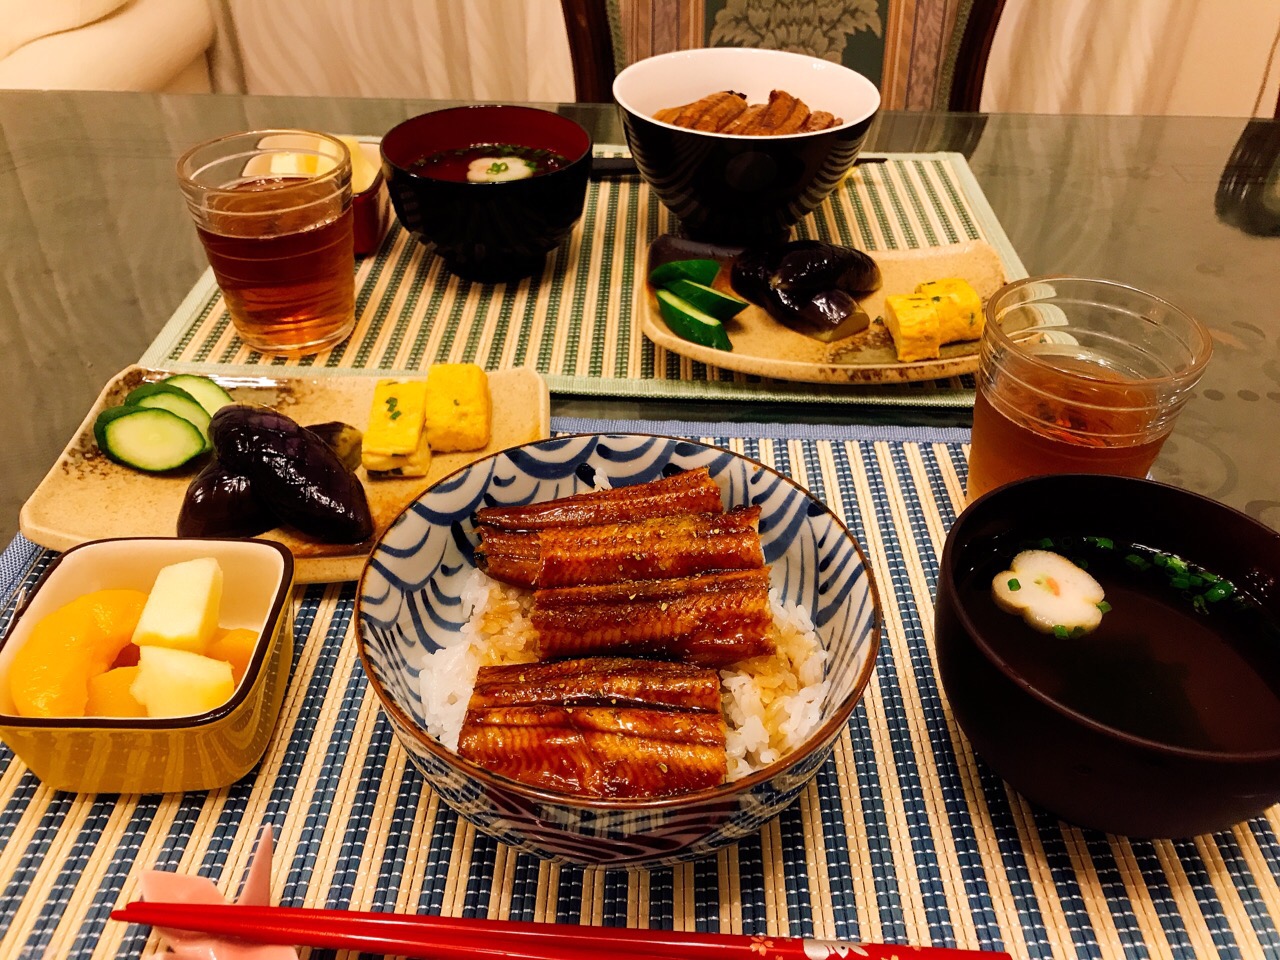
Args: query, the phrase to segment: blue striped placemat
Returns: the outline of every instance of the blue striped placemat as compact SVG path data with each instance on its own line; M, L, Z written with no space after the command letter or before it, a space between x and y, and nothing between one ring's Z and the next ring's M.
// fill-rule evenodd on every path
M707 366L658 347L642 335L643 265L651 239L672 229L672 217L645 182L632 176L590 184L583 218L540 275L514 284L475 285L450 274L433 250L417 242L395 222L380 249L356 265L357 325L350 339L322 353L296 358L258 354L239 340L211 273L205 273L140 360L144 366L216 373L254 373L265 365L322 376L360 369L406 372L424 369L432 362L475 362L491 370L528 364L544 375L553 392L596 396L758 400L961 407L973 405L972 376L899 384L818 384L775 381ZM815 237L872 251L923 249L983 238L998 251L1010 280L1027 273L961 153L874 154L880 162L859 165L821 206L795 226L796 237ZM601 155L621 155L624 147L600 146Z
M0 957L29 960L59 957L130 958L155 952L146 931L108 921L109 910L136 897L139 872L153 866L197 872L234 892L261 823L274 823L279 835L273 894L283 904L702 930L804 935L908 944L1002 948L1019 957L1250 957L1280 954L1280 817L1276 809L1225 832L1183 841L1135 841L1069 827L1024 802L977 759L951 719L933 667L931 602L944 535L963 504L966 434L958 430L558 420L556 431L642 430L707 439L773 464L829 503L863 544L881 587L886 629L875 677L832 758L796 803L760 832L711 858L673 868L618 871L556 866L510 850L476 831L440 803L405 758L364 679L352 638L353 585L315 586L299 589L294 672L274 739L257 771L229 789L162 796L73 796L46 790L5 747L0 757ZM19 538L0 558L0 597L33 582L49 555Z

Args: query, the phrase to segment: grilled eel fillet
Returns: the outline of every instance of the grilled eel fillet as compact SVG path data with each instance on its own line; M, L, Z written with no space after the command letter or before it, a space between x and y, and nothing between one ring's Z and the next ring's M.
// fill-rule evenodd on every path
M490 576L517 586L546 588L687 576L717 570L759 569L764 564L758 532L759 506L751 506L712 516L686 514L631 522L572 528L550 528L526 533L481 528L481 542L475 562Z
M529 617L537 631L540 659L620 653L677 660L707 667L722 667L740 660L776 652L769 633L772 617L768 593L770 585L768 568L711 573L691 577L537 590Z
M599 657L550 663L481 667L460 734L458 753L485 768L534 787L595 798L661 797L722 784L726 775L725 722L720 711L719 677L716 671L680 664Z
M705 468L698 468L649 482L574 495L549 501L520 506L482 508L476 512L477 522L483 526L506 530L538 530L550 527L578 527L622 522L683 513L723 513L720 490Z
M826 111L811 111L804 102L785 91L772 90L766 103L749 105L743 95L732 91L717 92L692 103L660 110L654 116L657 120L692 129L740 135L772 136L815 131L840 125L843 121Z

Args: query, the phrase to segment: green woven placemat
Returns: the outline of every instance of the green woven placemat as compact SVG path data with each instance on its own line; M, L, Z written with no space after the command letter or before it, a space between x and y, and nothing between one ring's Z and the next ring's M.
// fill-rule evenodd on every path
M143 365L226 372L271 366L333 372L419 370L433 362L477 362L490 370L531 364L545 376L553 392L624 398L781 400L967 407L973 402L970 378L890 385L828 385L768 380L707 366L664 350L641 336L635 272L651 239L670 229L670 214L639 177L591 183L584 215L569 241L550 257L542 275L513 284L474 284L451 275L432 250L415 241L396 223L376 254L361 261L356 272L358 324L350 339L328 351L298 359L262 355L244 345L235 333L211 273L206 272L144 355ZM869 250L918 249L983 238L999 251L1010 279L1027 274L962 156L954 153L887 154L882 162L861 164L829 200L797 226L797 236L823 238ZM620 154L621 148L604 147L601 154Z

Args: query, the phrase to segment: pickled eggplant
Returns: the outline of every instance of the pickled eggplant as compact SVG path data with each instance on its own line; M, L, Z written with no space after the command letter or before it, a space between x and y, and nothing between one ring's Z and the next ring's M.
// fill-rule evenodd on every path
M354 472L361 462L363 435L359 429L351 425L338 421L331 421L322 423L309 425L305 428L324 440L337 454L347 468Z
M735 259L730 278L734 291L766 310L775 319L794 330L827 342L849 336L867 327L870 319L857 303L857 297L871 293L881 285L881 275L875 261L862 251L814 240L799 240L747 250Z
M229 472L218 460L208 463L188 486L177 523L177 534L181 537L253 537L277 526L277 519L255 494L247 477Z
M323 439L276 410L233 404L220 410L210 423L210 435L218 461L230 472L249 478L256 496L282 521L319 540L336 543L359 543L372 535L374 527L363 485Z
M648 272L650 273L668 263L693 260L728 261L742 253L744 248L740 246L716 244L693 240L671 234L661 234L650 245L648 253Z
M824 342L829 342L850 336L870 326L870 317L850 294L838 289L819 291L809 296L796 295L788 291L777 290L771 292L770 301L781 311L785 311L790 320L781 318L774 309L769 311L774 317L794 329Z

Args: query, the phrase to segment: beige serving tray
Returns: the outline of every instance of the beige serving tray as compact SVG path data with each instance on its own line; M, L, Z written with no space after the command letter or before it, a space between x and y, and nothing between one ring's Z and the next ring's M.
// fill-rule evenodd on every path
M20 530L29 541L60 551L86 541L114 537L173 536L187 486L205 462L203 457L189 467L167 474L146 474L108 460L98 449L92 435L92 424L101 408L118 404L130 390L143 382L163 379L173 372L131 366L108 382L75 436L19 513ZM357 545L321 544L282 528L262 535L285 544L295 556L298 583L357 580L374 541L412 500L428 486L465 465L504 448L549 436L551 399L544 379L533 369L520 368L489 373L493 410L490 446L480 451L434 455L428 477L372 481L359 469L375 524L374 538ZM304 425L339 420L365 430L377 376L344 375L312 379L214 375L237 401L271 406Z
M918 283L948 277L966 278L985 301L1007 281L1000 254L985 241L976 240L953 245L902 251L876 251L871 254L879 266L883 280L880 289L859 301L872 320L871 326L856 335L827 344L794 331L773 319L763 308L752 305L724 325L734 349L727 352L695 344L676 336L662 320L653 288L645 283L644 301L649 305L642 325L645 336L667 350L719 368L776 379L813 382L887 383L946 378L976 370L978 360L977 341L943 345L939 359L898 362L889 332L877 318L883 317L885 296L912 293ZM714 286L731 293L727 269L722 268Z

